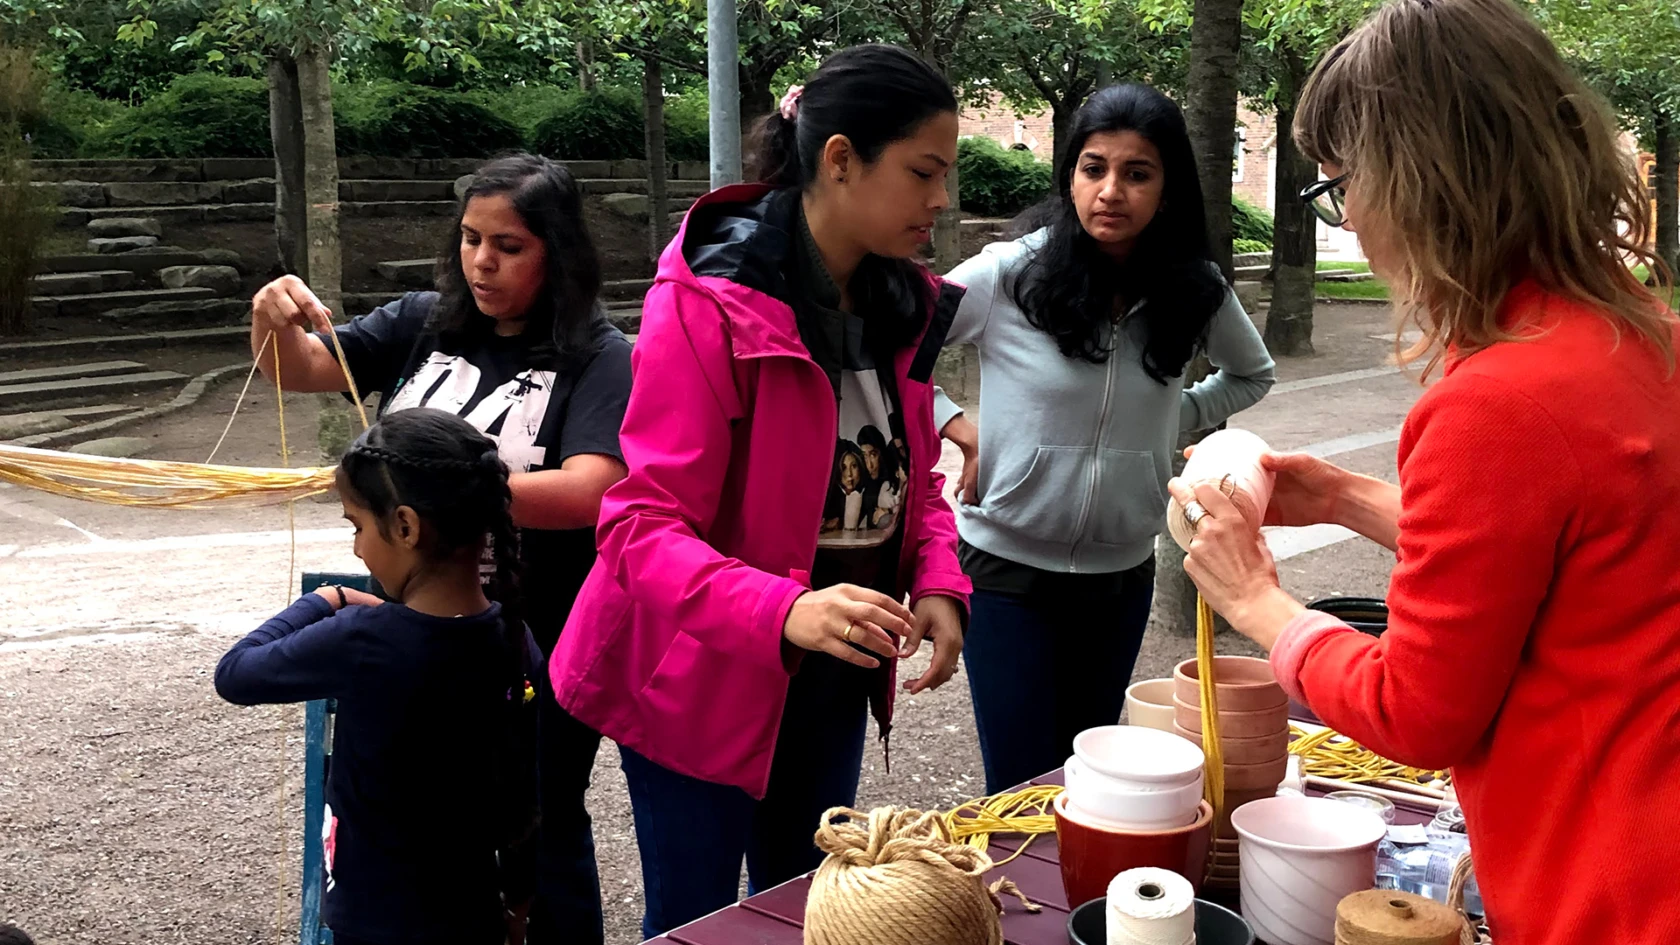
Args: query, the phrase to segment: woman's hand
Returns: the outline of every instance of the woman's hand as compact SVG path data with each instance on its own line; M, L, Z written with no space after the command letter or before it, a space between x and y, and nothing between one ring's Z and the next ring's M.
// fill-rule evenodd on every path
M307 329L311 328L324 332L332 332L331 313L301 279L287 274L269 283L258 290L252 301L253 323L265 325L271 330L277 332L294 325Z
M1335 522L1336 508L1351 477L1347 471L1324 460L1304 453L1285 453L1267 452L1261 458L1262 468L1274 474L1275 483L1264 521L1265 525L1300 527Z
M912 633L905 638L899 650L899 658L908 658L918 651L924 638L932 640L934 650L928 670L918 679L905 681L903 688L910 695L939 688L954 675L964 642L960 604L952 598L935 595L918 600L913 608L915 620Z
M898 653L894 636L909 637L914 631L914 615L898 601L879 592L849 584L842 584L820 590L807 592L795 600L784 625L784 636L788 641L805 650L824 653L865 668L880 666L880 661L853 649L854 644L889 660Z
M1171 479L1168 490L1186 509L1197 503L1205 513L1195 523L1195 534L1183 566L1208 604L1227 619L1235 629L1269 650L1285 626L1304 608L1280 588L1274 560L1261 535L1225 494L1210 482L1193 487L1183 479Z
M978 463L978 428L964 413L951 418L940 433L960 448L964 458L962 470L959 478L957 494L960 502L967 505L978 504L977 489Z

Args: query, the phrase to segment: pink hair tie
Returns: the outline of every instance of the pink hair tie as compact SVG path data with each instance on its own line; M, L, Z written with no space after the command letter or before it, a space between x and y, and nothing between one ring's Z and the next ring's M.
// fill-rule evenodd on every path
M779 111L782 118L791 121L796 119L798 111L799 101L803 91L803 86L797 85L792 85L780 101Z

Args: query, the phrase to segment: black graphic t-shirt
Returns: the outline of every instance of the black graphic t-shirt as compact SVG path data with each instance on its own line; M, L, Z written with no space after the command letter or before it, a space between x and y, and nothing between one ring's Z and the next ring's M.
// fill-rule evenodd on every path
M901 516L909 470L898 397L889 352L878 350L864 317L840 310L840 291L828 273L801 214L801 238L792 271L798 292L795 307L802 339L816 362L828 374L838 402L838 436L813 570L814 587L850 582L898 597L897 569L902 541Z
M438 301L437 292L410 293L337 329L351 372L362 395L381 392L381 413L424 406L456 413L497 442L500 455L514 474L558 468L571 455L600 454L622 460L618 437L630 389L630 343L601 313L596 326L596 352L586 360L570 364L538 347L537 338L484 335L465 345L450 345L428 328L427 322ZM596 555L593 527L570 530L521 530L526 619L545 654L550 652Z

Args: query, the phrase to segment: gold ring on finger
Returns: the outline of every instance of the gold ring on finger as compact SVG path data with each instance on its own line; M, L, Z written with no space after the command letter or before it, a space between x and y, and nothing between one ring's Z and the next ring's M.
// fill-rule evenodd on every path
M849 623L843 635L844 641L850 643L852 634L855 628L855 624Z

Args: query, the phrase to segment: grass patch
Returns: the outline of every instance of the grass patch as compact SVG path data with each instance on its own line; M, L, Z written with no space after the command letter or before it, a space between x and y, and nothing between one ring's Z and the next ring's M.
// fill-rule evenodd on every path
M1316 271L1347 270L1357 272L1370 272L1369 262L1358 262L1324 261L1316 262Z
M1353 300L1389 300L1388 287L1379 280L1349 283L1335 283L1319 282L1316 287L1317 295L1322 298Z

